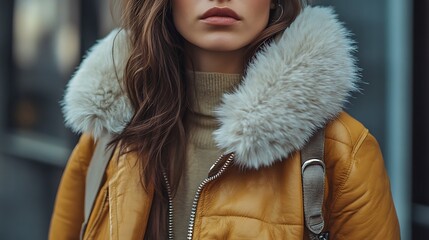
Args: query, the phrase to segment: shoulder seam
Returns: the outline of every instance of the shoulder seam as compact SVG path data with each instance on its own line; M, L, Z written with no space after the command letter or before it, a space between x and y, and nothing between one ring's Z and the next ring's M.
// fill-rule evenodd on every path
M338 120L347 132L348 134L349 142L350 142L349 146L352 146L352 144L353 146L351 137L352 135L349 129L342 119L341 118L337 118Z
M364 129L361 133L356 144L354 145L352 153L352 154L353 159L355 155L362 145L362 144L368 135L369 132L368 129L364 128Z

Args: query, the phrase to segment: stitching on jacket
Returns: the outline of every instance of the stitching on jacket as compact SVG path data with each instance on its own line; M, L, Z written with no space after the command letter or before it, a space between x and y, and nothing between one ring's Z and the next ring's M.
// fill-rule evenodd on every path
M202 216L201 218L219 217L224 217L239 218L243 218L247 219L256 220L262 222L266 224L277 225L294 226L304 226L301 224L294 224L282 223L268 222L264 220L257 218L247 216L237 215L226 215L216 214L214 215Z
M368 129L364 128L361 133L351 153L351 160L347 168L347 170L346 175L344 180L340 185L337 193L334 199L330 205L328 216L328 226L330 225L331 215L333 209L338 199L342 196L344 188L349 178L351 173L352 167L356 161L355 157L356 151L353 150L359 149L363 142L366 138L368 135Z
M364 129L360 135L356 144L354 147L352 152L352 156L354 157L362 145L367 136L369 131L367 130L369 129Z
M108 183L109 185L110 195L111 201L110 199L109 219L109 223L110 231L109 229L110 239L119 239L118 232L118 211L117 188L118 183L117 180L117 174L119 174L119 165L115 165L115 173L111 178ZM119 161L118 164L121 163L121 165L123 161ZM115 181L112 180L115 179Z
M91 227L88 232L88 238L85 239L92 239L93 237L92 235L96 228L100 222L101 221L101 217L106 208L106 205L108 205L108 188L107 188L105 189L104 190L104 194L102 200L102 205L95 218L94 223Z
M344 145L350 148L354 147L352 146L348 143L346 143L342 141L332 138L328 137L325 137L325 140L328 140L336 142Z

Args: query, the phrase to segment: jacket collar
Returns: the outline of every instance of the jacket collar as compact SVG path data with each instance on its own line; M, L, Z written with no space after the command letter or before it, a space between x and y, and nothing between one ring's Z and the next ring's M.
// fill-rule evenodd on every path
M223 95L223 102L215 112L221 125L214 133L215 140L219 147L227 152L234 152L236 156L236 163L245 168L258 168L271 165L275 162L302 148L315 131L323 126L341 112L351 92L357 90L358 72L352 53L355 49L348 32L337 19L336 15L331 8L313 7L306 7L291 25L278 39L258 52L249 66L241 84L235 92ZM122 75L129 52L125 32L115 30L93 47L71 80L68 85L63 103L63 108L66 124L77 132L89 132L96 138L106 133L116 134L121 132L133 114L133 110L117 79Z

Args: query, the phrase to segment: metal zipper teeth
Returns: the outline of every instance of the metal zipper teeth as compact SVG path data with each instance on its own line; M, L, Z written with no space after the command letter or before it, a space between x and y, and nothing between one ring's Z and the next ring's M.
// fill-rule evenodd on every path
M166 184L168 196L168 214L169 212L168 219L168 238L169 240L173 240L174 239L173 228L173 218L174 214L173 209L173 202L171 194L171 189L167 176L165 172L163 172L164 179Z
M192 240L196 214L197 207L201 192L208 183L220 177L226 170L230 165L234 158L234 154L231 154L225 163L219 171L218 173L211 177L205 179L199 186L197 190L196 194L194 198L192 207L191 211L191 215L188 230L188 235L187 240ZM217 161L212 165L211 169L213 169L219 162L223 157L225 155L221 155Z

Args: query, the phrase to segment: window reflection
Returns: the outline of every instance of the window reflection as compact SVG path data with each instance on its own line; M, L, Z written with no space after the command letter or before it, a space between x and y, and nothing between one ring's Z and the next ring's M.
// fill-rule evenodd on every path
M65 83L72 72L80 56L78 1L72 0L16 0L14 11L14 39L13 56L16 68L14 84L11 102L12 103L11 114L9 114L12 131L27 132L35 132L63 138L66 133L63 124L59 103Z
M112 28L111 21L105 21L111 15L109 7L111 1L97 0L11 0L1 2L0 12L2 36L0 40L1 55L0 64L0 205L0 216L8 216L3 222L0 218L0 239L47 239L50 217L62 170L77 139L64 126L59 102L63 97L64 87L80 61L83 54L83 42L90 44L100 36L96 33L104 34ZM28 226L24 232L18 228L23 225Z

